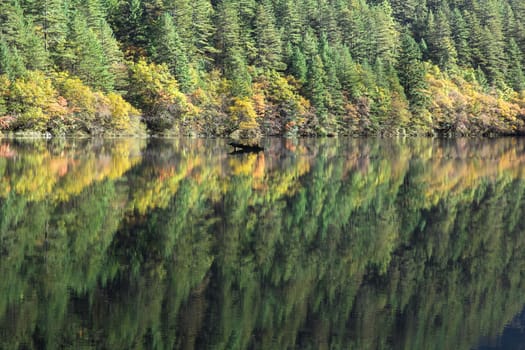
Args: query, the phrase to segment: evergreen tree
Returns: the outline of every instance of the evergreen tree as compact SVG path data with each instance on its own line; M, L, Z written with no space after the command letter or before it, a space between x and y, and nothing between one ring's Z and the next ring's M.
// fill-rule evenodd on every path
M255 25L256 33L257 56L255 64L263 69L284 70L285 67L282 61L281 49L282 45L279 34L275 26L275 20L271 6L267 1L258 6Z
M290 60L289 67L289 73L293 75L298 81L302 83L306 82L307 74L307 64L306 59L303 53L296 45L293 49L293 53Z
M469 45L469 33L467 25L460 10L456 8L453 12L452 29L452 37L454 41L455 47L457 54L457 61L459 65L465 66L469 66L471 63L471 48Z
M239 48L229 50L229 54L226 60L225 65L225 74L227 78L231 80L232 84L231 91L234 96L239 97L243 97L247 96L251 94L251 85L252 81L251 76L248 71L246 60Z
M25 71L25 67L23 64L22 58L20 57L16 48L11 49L0 35L0 75L7 75L9 79L14 79L22 75Z
M179 37L172 17L169 13L165 13L162 17L160 23L159 34L156 45L156 58L158 62L166 63L170 71L178 81L181 91L186 92L190 89L191 79L189 69L188 59L186 56L186 49L183 45Z
M3 34L4 39L9 46L16 49L26 68L31 69L47 69L49 61L48 58L48 53L45 48L45 44L43 37L39 36L35 30L35 26L32 21L31 17L25 17L23 10L17 0L3 5L3 20L0 26L0 33Z
M176 29L179 39L184 47L191 48L192 42L192 36L193 34L191 29L193 16L193 11L191 3L194 2L191 0L165 0L163 2L165 7L170 13L173 19L174 26Z
M484 34L483 29L479 20L475 13L467 11L465 11L464 16L468 26L469 30L469 36L470 54L471 58L472 66L477 67L484 65L485 61L483 56Z
M299 45L302 39L304 22L302 21L298 6L291 0L285 0L283 5L284 7L282 18L280 18L284 31L283 40L287 41L293 45Z
M242 52L242 48L240 36L240 30L241 32L239 14L237 7L229 1L220 2L217 12L217 21L216 19L217 26L221 30L217 30L215 40L219 65L223 66L229 55L230 51L234 50L238 52Z
M327 104L328 94L326 86L326 75L321 57L317 53L311 60L308 65L307 80L305 87L305 93L312 103L320 117L321 128L323 127L327 118Z
M152 38L149 36L154 33L150 30L151 22L145 15L145 8L142 0L128 0L120 2L118 6L113 11L109 16L117 39L123 44L124 50L127 54L143 55L146 48L148 48Z
M442 68L447 68L455 64L457 60L457 53L452 40L450 26L443 9L439 9L436 15L432 12L429 13L427 25L428 27L428 33L425 38L429 48L429 58L438 64Z
M492 0L488 0L486 5L483 8L485 12L482 18L485 22L483 47L484 49L483 53L486 63L483 67L491 81L495 83L502 82L504 79L504 73L507 63L505 55L505 48L506 44L503 29L503 21L501 15L501 11L499 2Z
M507 71L507 80L512 88L517 91L525 90L525 76L522 65L523 59L523 55L514 39L510 39L508 50L508 57L509 67Z
M327 97L326 104L328 108L332 113L340 115L344 113L343 106L343 97L341 91L341 85L338 78L336 67L334 59L335 51L330 48L327 37L322 35L320 45L320 55L323 65L325 68Z
M404 89L405 94L410 104L412 110L414 114L419 114L427 107L429 100L427 93L427 84L425 80L425 73L426 73L424 65L421 61L422 56L418 45L410 35L406 33L402 35L401 46L401 52L397 67L399 74L399 80Z
M99 29L105 21L106 15L106 11L102 2L104 0L85 0L86 15L88 24L89 27L93 29Z
M345 46L344 46L337 49L337 54L335 57L335 64L337 72L338 79L341 85L342 91L348 94L356 84L354 84L355 80L354 78L356 74L356 65L351 56L349 49Z
M478 111L460 101L479 99L482 111L496 122L498 114L486 106L497 103L510 103L499 111L517 111L522 96L509 93L509 87L522 91L525 44L525 4L518 0L226 0L0 0L0 72L12 79L38 71L34 76L63 88L64 71L96 90L126 92L135 62L152 61L166 64L171 87L176 79L183 94L178 95L179 114L189 116L201 110L204 114L186 125L202 130L221 129L207 125L209 120L222 124L231 108L250 110L250 123L257 124L265 115L265 125L285 125L281 99L290 100L288 109L299 115L289 127L307 132L314 125L329 133L353 123L353 128L376 132L405 125L407 102L415 120L430 113L438 115L435 120L457 118L456 124L461 127L480 120L466 117ZM28 112L32 119L45 119L48 110L58 115L71 113L70 102L61 101L47 109L40 106ZM106 114L123 108L113 106L98 109L96 113ZM515 131L522 128L520 118L507 118L502 123L516 122ZM482 99L479 90L495 92ZM54 99L67 95L67 91L58 91ZM111 94L112 103L119 104L117 94ZM163 105L163 114L173 114L170 109ZM518 96L505 102L500 96ZM436 103L429 104L430 92Z
M207 61L211 61L210 54L215 52L212 41L213 34L216 29L212 21L214 14L214 10L209 0L195 0L191 2L192 8L192 12L191 31L192 47L189 51L192 55L196 55L196 57L192 56L199 64L203 64Z
M416 10L418 4L418 0L391 0L390 3L392 7L393 15L397 21L403 25L408 25L412 24L415 20Z
M351 16L344 22L345 26L344 44L348 46L353 58L360 62L361 62L369 57L369 49L371 45L370 34L366 19L371 17L368 6L363 0L351 0L350 4L349 13L346 13Z
M66 57L64 61L66 68L79 77L90 86L107 91L112 91L114 84L114 77L110 71L110 63L98 38L94 31L88 27L86 19L82 16L80 12L76 12L71 22L71 32L68 41L68 45Z
M374 47L372 56L368 57L371 61L377 58L381 59L385 64L395 64L399 41L399 34L396 28L396 24L392 15L392 9L386 0L379 5L373 7L373 15L375 27L372 31L374 40Z

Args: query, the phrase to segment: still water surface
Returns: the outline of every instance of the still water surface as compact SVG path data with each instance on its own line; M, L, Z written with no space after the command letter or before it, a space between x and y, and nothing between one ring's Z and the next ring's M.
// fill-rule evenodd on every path
M364 140L342 139L320 140L267 140L265 153L230 155L228 146L222 140L142 140L132 139L42 142L0 141L0 349L462 349L520 348L524 346L525 262L525 141L511 138L498 140Z

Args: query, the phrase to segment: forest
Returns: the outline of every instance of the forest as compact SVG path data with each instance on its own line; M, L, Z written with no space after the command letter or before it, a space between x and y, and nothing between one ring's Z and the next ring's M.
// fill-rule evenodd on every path
M0 143L0 276L0 349L72 348L131 349L474 349L481 338L494 338L523 308L525 245L523 214L525 210L525 142L515 139L465 141L420 139L370 141L331 139L300 143L285 139L267 145L268 152L228 158L222 140L151 140L137 143L135 139L99 140L64 145L59 137L57 143Z
M261 136L410 135L518 135L525 132L525 4L518 0L156 0L6 0L0 2L0 132L7 135L181 135L255 138Z

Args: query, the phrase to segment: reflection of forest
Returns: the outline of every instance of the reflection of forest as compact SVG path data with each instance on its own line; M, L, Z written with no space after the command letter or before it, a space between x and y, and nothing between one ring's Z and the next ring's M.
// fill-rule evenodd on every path
M222 141L196 140L143 141L118 139L60 144L4 143L0 146L0 348L77 348L90 345L99 349L166 348L232 349L343 348L467 349L475 346L481 337L493 337L524 306L525 222L520 220L525 210L525 142L516 139L490 140L341 140L268 141L266 153L230 157Z

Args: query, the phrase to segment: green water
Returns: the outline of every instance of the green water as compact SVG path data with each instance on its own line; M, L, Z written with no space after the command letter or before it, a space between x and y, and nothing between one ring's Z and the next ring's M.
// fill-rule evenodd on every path
M264 153L231 155L229 147L222 140L138 140L0 141L0 349L469 349L500 344L505 325L518 322L525 302L525 141L511 138L498 140L366 140L342 139L316 140L266 140Z

